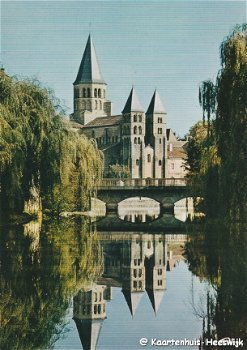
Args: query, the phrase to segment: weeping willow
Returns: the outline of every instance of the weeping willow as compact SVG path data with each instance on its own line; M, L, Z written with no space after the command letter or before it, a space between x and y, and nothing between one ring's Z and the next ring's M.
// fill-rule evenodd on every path
M217 199L219 208L224 216L226 215L233 219L238 219L246 217L247 211L247 105L247 24L236 27L230 35L225 39L221 45L221 67L214 85L211 81L206 81L201 84L199 92L199 101L203 110L203 121L207 118L208 132L206 146L204 153L205 164L204 165L205 172L208 176L206 195L210 192L210 185L212 182L216 183L213 194L217 193L217 198L212 199L211 202ZM217 159L217 165L216 167L213 160Z
M88 205L90 191L94 190L99 183L102 172L102 155L92 142L70 129L69 124L65 122L64 113L57 100L49 90L45 88L37 81L22 80L12 79L1 69L0 74L0 184L1 188L0 197L0 211L5 214L12 212L23 212L25 201L32 199L35 187L40 197L43 208L47 208L58 211L66 209L85 209Z
M221 188L223 198L228 204L225 209L232 216L236 218L243 218L247 213L247 117L247 24L236 28L226 39L221 46L221 58L222 68L217 77L217 105L216 128L218 152L222 161L222 165L220 174Z

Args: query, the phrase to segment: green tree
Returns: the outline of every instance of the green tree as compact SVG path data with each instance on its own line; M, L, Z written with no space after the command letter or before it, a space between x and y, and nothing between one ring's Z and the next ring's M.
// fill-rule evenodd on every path
M225 207L225 211L236 217L244 217L247 213L247 118L247 24L236 27L221 45L221 60L222 68L219 72L216 83L217 87L217 100L216 129L218 153L221 158L221 163L220 176L222 196L224 201L227 205Z
M130 171L129 167L117 164L114 164L109 166L109 172L108 176L111 178L120 178L118 179L125 178L130 178Z
M64 112L52 92L45 88L37 81L24 80L19 81L8 76L2 69L0 75L0 183L1 187L0 198L0 212L5 216L12 212L22 212L24 208L24 203L33 199L35 193L40 197L42 206L59 212L65 209L84 209L88 204L88 194L99 183L102 172L102 155L95 145L85 137L73 131L65 121Z
M221 45L221 68L218 74L215 85L209 81L203 82L200 88L199 101L203 110L203 120L207 116L209 130L213 130L214 134L214 139L213 144L210 140L210 134L208 131L208 146L210 149L210 144L214 146L214 152L220 160L220 166L211 173L211 180L218 178L219 185L217 191L222 215L229 215L233 218L244 218L247 213L247 150L246 146L247 142L247 24L236 27L230 35L225 39ZM215 121L209 122L215 114ZM211 189L209 185L208 189L209 193ZM210 162L207 168L210 169ZM213 123L213 129L210 127Z

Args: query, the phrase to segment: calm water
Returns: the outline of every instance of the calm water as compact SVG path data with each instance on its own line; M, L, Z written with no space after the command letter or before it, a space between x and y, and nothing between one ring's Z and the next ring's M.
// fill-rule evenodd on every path
M97 232L96 224L75 220L66 220L44 224L30 223L22 227L2 228L0 261L1 271L1 310L0 349L85 349L152 349L156 348L175 349L200 349L198 345L178 346L157 346L151 344L152 339L163 340L176 340L203 341L207 338L239 337L246 340L247 302L247 249L246 226L237 224L225 227L221 225L212 224L196 230L192 227L188 233L162 232L158 233L146 232ZM148 344L142 347L139 341L146 337ZM201 348L206 349L216 349L204 344Z

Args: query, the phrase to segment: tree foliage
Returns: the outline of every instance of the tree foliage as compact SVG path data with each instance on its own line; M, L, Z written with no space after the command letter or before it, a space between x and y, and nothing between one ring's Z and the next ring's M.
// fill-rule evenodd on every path
M88 203L88 192L97 186L100 180L102 171L102 154L87 138L73 131L65 121L64 113L53 93L44 87L37 81L24 80L20 81L10 77L2 70L0 74L0 179L1 189L0 198L1 204L0 209L6 213L13 211L23 211L24 203L32 197L32 188L36 187L41 197L42 205L46 207L58 210L69 208L83 209Z
M237 26L221 45L221 56L222 68L219 72L216 83L217 89L217 102L216 129L218 153L222 160L222 164L220 176L221 182L221 188L223 197L229 205L226 210L231 212L235 217L235 215L243 217L247 212L247 122L247 25Z
M113 178L120 178L118 179L125 178L130 178L130 170L128 166L125 166L117 164L114 164L109 166L109 170L108 177Z
M211 203L217 198L219 206L223 215L229 214L232 218L244 218L247 213L247 106L247 24L236 27L230 35L225 39L221 45L221 68L218 74L215 84L210 81L206 81L201 84L199 91L199 101L203 110L203 120L207 119L207 124L208 132L206 146L203 151L198 154L197 164L202 164L203 158L208 161L204 161L204 175L201 180L205 189L205 195ZM217 184L212 191L212 182ZM210 198L211 193L215 196Z

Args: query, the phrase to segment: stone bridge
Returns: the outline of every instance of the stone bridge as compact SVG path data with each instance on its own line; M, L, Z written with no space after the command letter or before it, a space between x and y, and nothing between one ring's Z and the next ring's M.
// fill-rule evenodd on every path
M103 201L106 205L106 212L117 210L118 203L126 199L134 197L146 197L152 199L160 203L160 211L173 210L175 202L187 197L186 179L171 179L124 179L120 180L116 179L103 179L101 186L97 189L97 198Z

